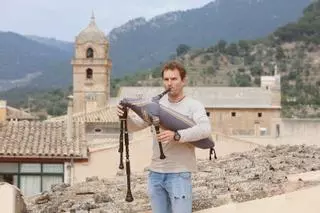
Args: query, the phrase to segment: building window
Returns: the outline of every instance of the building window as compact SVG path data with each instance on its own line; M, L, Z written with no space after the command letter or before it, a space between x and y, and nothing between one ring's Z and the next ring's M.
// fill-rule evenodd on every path
M101 133L103 131L101 129L97 128L93 130L96 132L94 133Z
M260 111L258 114L258 117L262 117L262 113Z
M86 79L92 79L93 77L93 70L89 68L86 70Z
M231 116L234 117L236 117L236 112L231 112Z
M86 57L89 58L93 58L94 56L94 52L92 48L88 48L86 53Z
M210 116L210 112L206 112L206 114L209 118Z
M85 98L86 101L91 102L95 102L97 100L97 96L96 93L90 92L88 93L86 93Z
M32 163L0 163L0 181L4 181L16 186L21 189L23 196L29 196L34 195L50 189L52 184L63 183L64 181L64 163L58 164Z

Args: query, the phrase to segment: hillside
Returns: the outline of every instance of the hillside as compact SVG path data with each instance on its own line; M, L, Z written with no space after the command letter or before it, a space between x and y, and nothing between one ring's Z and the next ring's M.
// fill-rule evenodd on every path
M40 86L49 88L52 87L60 87L71 83L71 67L70 62L72 55L71 53L55 47L43 44L12 32L0 32L0 69L1 79L0 90L6 90L12 88L33 84L32 86Z
M152 68L175 54L176 47L182 43L194 48L208 47L216 43L220 38L229 42L244 39L254 39L265 36L286 23L297 20L301 15L303 8L307 6L312 0L218 0L200 8L183 11L174 11L154 17L149 20L142 18L136 18L113 30L108 35L110 42L110 54L113 64L112 77L122 77L128 74L133 74L139 71ZM9 32L0 32L0 73L2 77L0 83L0 91L23 86L42 88L56 88L70 86L72 79L72 73L70 62L73 55L73 43L60 41L53 38L43 38L33 35L24 36ZM85 22L83 28L87 27Z
M189 75L189 86L202 86L206 85L215 86L260 86L260 75L272 75L276 64L282 77L281 81L282 85L282 111L284 117L320 117L320 93L319 89L320 83L320 76L319 72L320 64L320 48L318 40L319 12L319 1L305 8L303 15L297 22L288 24L280 27L263 39L249 40L240 40L236 42L228 42L224 40L220 40L214 45L209 46L205 48L193 48L184 44L178 46L175 50L175 58L183 62L187 68ZM28 107L27 96L32 96L34 99L32 103L33 110L37 110L44 109L52 115L59 115L65 113L66 109L66 102L67 90L57 90L52 92L40 93L42 92L33 93L29 90L23 89L16 89L0 95L9 101L9 104L19 107ZM117 93L117 89L121 86L157 86L161 85L160 71L161 64L150 70L138 72L134 74L129 74L122 78L112 78L111 87L111 91L113 96ZM295 37L298 31L299 38ZM308 34L304 33L306 31L310 32ZM44 98L48 101L43 102Z
M113 62L114 77L119 77L153 67L166 60L172 55L174 55L176 47L180 44L185 44L193 48L203 48L214 45L218 40L222 39L231 42L241 40L250 40L265 36L271 33L279 27L291 22L295 21L301 16L303 8L310 4L311 0L217 0L200 8L183 11L178 11L164 14L148 20L141 17L130 21L122 26L111 31L109 35L111 46L111 55Z
M184 52L179 56L176 59L181 61L187 68L189 77L189 86L203 86L207 85L216 86L260 86L260 75L273 75L276 64L282 77L281 79L283 114L284 117L320 117L320 46L319 33L320 19L318 18L320 13L320 0L309 6L304 11L304 15L295 23L290 23L278 29L267 37L259 40L243 40L229 43L221 39L216 45L205 48L197 49L186 47ZM144 86L161 85L160 66L152 70L151 72L141 73L132 77L126 77L119 81L120 85L132 84L138 86ZM176 48L177 53L181 53L181 49Z
M64 51L69 52L73 54L74 50L74 44L70 42L62 41L58 40L54 38L46 38L38 36L32 35L27 35L26 37L29 39L33 40L46 45L49 46L60 49Z
M319 0L315 0L314 3L305 8L303 12L304 12L304 16L296 23L291 23L284 26L278 29L274 34L277 39L277 40L289 42L296 41L303 41L309 43L315 43L320 44L320 26L319 22L320 12L320 4Z
M227 43L222 41L218 44L209 48L196 50L191 50L182 56L177 58L187 67L189 78L188 82L190 86L260 86L260 75L273 75L276 64L281 75L283 116L288 117L320 117L320 72L320 59L320 44L307 44L303 42L287 42L279 44L273 43L276 41L265 39L267 40L257 42L243 41L236 43ZM156 86L161 85L160 70L160 66L150 72L144 73L130 77L119 79L119 86L124 85L147 86ZM291 105L296 109L289 109ZM219 47L219 44L226 44Z

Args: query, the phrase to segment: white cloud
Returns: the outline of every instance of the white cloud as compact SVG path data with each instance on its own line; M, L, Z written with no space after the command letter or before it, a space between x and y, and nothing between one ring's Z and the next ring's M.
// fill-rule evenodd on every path
M73 41L75 36L88 24L93 9L98 26L107 33L113 28L121 25L133 18L142 17L149 19L157 15L167 12L177 10L184 10L203 6L213 0L129 0L90 0L27 0L1 0L0 15L0 31L11 31L23 34L30 34L49 37L54 37L63 40Z

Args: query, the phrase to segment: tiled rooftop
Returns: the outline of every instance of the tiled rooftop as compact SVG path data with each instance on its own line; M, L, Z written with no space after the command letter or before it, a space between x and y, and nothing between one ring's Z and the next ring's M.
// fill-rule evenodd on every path
M15 107L6 106L7 113L6 117L8 120L12 119L23 120L36 120L39 119L35 116L31 115L31 114L19 109L13 108Z
M11 121L0 124L0 158L58 158L69 159L67 158L86 159L87 157L87 146L85 138L85 131L83 123L74 122L74 133L71 141L68 142L67 138L66 129L67 129L66 122L51 122L29 121Z
M119 119L117 115L116 108L115 106L110 107L110 106L103 108L93 111L85 113L86 112L82 112L74 114L73 113L73 118L75 122L79 122L96 123L118 123L119 121ZM64 116L54 117L47 120L49 121L64 121L67 119L67 115L65 115Z

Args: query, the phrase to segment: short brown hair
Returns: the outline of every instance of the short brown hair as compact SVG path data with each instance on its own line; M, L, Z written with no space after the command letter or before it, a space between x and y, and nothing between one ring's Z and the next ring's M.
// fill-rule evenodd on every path
M161 71L162 77L163 79L164 71L171 69L169 70L173 70L177 69L179 72L180 76L182 80L184 79L186 75L186 71L184 67L180 62L176 61L170 61L166 63L163 67Z

